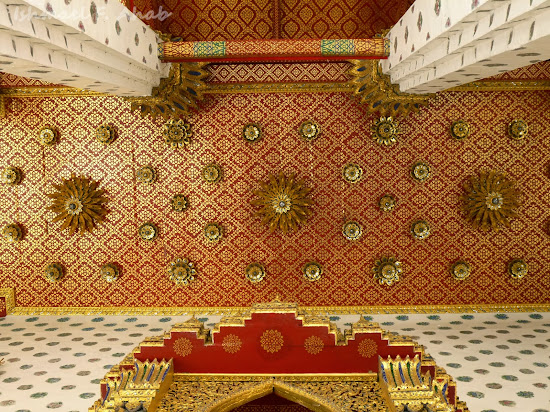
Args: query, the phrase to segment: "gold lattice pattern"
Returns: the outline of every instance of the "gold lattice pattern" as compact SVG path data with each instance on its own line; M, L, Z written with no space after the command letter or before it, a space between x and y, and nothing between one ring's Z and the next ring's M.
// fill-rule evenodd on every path
M23 239L15 245L0 241L0 285L15 288L18 307L191 307L246 306L254 302L271 300L278 292L282 299L310 306L384 305L515 304L550 303L550 264L546 204L550 204L550 184L547 167L550 162L550 119L539 114L550 112L548 91L520 92L442 92L429 107L400 120L401 138L390 148L378 146L371 136L372 116L345 93L309 93L210 95L203 110L189 118L195 134L186 149L173 150L164 143L162 132L165 121L142 118L130 111L128 102L112 96L9 98L9 116L0 120L0 139L3 148L0 171L11 165L24 171L19 186L0 185L0 224L16 222L23 228ZM280 232L271 233L254 215L255 209L250 203L257 183L278 172L306 177L313 190L314 212L302 229L283 236ZM461 205L462 183L482 170L504 170L522 192L519 217L510 220L511 228L487 233L466 223ZM48 209L50 187L73 174L88 176L109 194L109 213L93 232L71 237L50 221L56 216ZM369 271L380 256L398 256L405 269L403 279L391 287L380 286ZM179 288L166 275L166 266L179 256L185 256L199 268L199 277L185 289ZM304 119L315 119L323 128L323 137L306 143L296 131ZM109 120L118 130L118 138L108 147L95 141L95 129ZM45 149L35 136L45 123L57 128L61 137L57 145ZM450 123L461 118L468 119L472 132L468 138L460 142L449 136ZM224 178L216 184L205 184L201 175L203 166L214 163L224 166ZM154 166L160 178L152 185L136 184L135 171L147 163ZM41 270L51 262L62 262L66 270L63 281L49 284ZM263 138L252 146L241 137L244 124L261 121ZM268 274L260 284L252 284L243 274L249 263L262 262ZM529 125L528 137L517 141L508 137L508 124L519 117ZM452 264L459 260L470 262L472 273L464 282L453 281L450 271ZM419 242L411 237L411 223L421 219L431 223L431 236ZM352 161L363 166L361 181L351 185L342 178L343 167ZM529 273L519 280L508 275L508 262L519 257L529 263ZM319 281L311 282L303 276L304 264L315 260L327 271ZM210 222L219 222L224 229L222 242L206 242L203 228ZM122 271L117 282L106 283L99 274L100 267L115 261ZM138 228L144 222L154 222L160 233L152 243L139 239ZM420 161L430 166L430 178L420 184L411 178L411 166ZM346 239L341 231L345 222L357 222L363 227L363 236L353 242ZM389 192L399 201L391 214L378 210L378 200ZM176 193L188 196L188 206L182 214L172 210L171 199Z

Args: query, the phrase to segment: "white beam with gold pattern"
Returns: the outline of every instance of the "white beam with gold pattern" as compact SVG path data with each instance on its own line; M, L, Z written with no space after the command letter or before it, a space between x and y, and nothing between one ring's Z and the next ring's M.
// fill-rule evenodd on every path
M383 72L391 76L392 83L399 84L401 92L416 93L433 93L491 76L550 58L550 0L417 0L388 34L391 44L391 53L389 58L381 63Z
M158 85L164 65L157 58L157 34L117 1L83 0L72 1L58 0L0 0L0 71L50 82L100 92L125 96L143 96L150 95L153 87Z

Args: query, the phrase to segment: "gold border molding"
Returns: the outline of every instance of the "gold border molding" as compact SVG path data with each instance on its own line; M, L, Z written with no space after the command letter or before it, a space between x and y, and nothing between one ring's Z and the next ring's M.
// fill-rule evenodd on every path
M519 91L542 90L550 90L550 80L517 80L495 81L488 81L480 80L460 86L454 87L444 91Z
M14 88L8 87L6 88L0 88L0 97L44 97L77 96L106 96L106 94L92 91L69 87L30 87Z
M202 93L209 94L285 93L290 92L353 92L356 86L350 82L304 83L209 83ZM451 88L444 91L517 91L550 90L550 80L500 81L485 81L482 80ZM0 88L0 99L5 101L7 97L47 97L70 96L107 96L107 94L68 87L30 87L26 88ZM2 116L2 103L0 102L0 119Z
M324 315L397 314L466 313L527 312L550 312L550 304L505 304L501 305L434 305L410 306L299 306L300 311L309 315ZM56 316L67 315L108 315L177 316L198 314L205 315L213 315L236 316L241 314L249 309L248 307L26 307L18 306L12 307L8 307L8 315L28 316L43 315L52 315Z

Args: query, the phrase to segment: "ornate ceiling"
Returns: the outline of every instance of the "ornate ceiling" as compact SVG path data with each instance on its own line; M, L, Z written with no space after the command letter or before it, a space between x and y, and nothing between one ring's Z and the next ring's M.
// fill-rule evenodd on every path
M172 14L163 21L157 19L147 21L157 29L189 41L251 39L291 38L295 39L308 38L369 38L393 25L412 4L414 0L332 0L310 1L282 0L221 0L217 1L195 0L133 0L134 7L146 17L148 10L158 10L159 5Z
M308 306L332 306L344 310L378 310L376 306L425 306L432 310L450 310L448 305L550 304L546 254L548 230L544 209L550 188L547 168L550 158L548 119L538 113L548 113L548 90L496 91L505 81L538 82L550 78L548 61L486 80L484 91L454 91L437 94L427 108L396 121L376 117L350 97L349 62L332 63L210 64L206 98L181 129L166 130L165 120L139 117L123 99L109 96L85 96L57 86L4 74L0 78L8 116L0 121L0 169L12 167L19 173L20 185L1 184L0 216L8 241L1 243L0 286L14 289L17 307L233 307L279 297ZM487 232L474 227L480 205L469 222L464 206L464 182L488 170L504 171L520 193L518 215L510 214L511 227ZM332 2L301 3L300 10L314 8L312 22L334 20L326 36L373 36L375 20L389 27L409 3L378 1L345 6L358 8L365 32L347 33L346 19L333 17L345 5ZM284 191L271 190L262 202L296 214L273 232L258 214L261 183L281 174L287 179L294 175L308 195L296 198L291 185ZM218 18L216 6L240 10L238 15L248 15L253 8L280 11L269 15L283 38L299 7L287 1L268 3L209 3L211 19ZM177 8L163 24L190 28L188 33L173 32L192 41L216 38L200 36L200 2L165 2L164 8ZM98 183L100 202L76 203L55 194L71 175ZM325 93L265 93L271 85L313 84L324 86ZM530 130L524 139L511 139L508 127L514 119L522 119ZM221 38L246 38L250 25L230 37L231 22L215 24ZM308 37L316 27L303 20L294 38ZM512 261L529 270L512 278L508 268ZM48 125L54 138L47 145L39 132ZM70 180L65 193L81 193ZM502 206L489 185L486 192ZM196 16L185 26L178 19ZM77 221L73 212L87 210ZM301 201L306 208L292 208ZM145 3L134 2L145 11Z
M2 245L1 285L15 288L19 306L244 306L280 295L283 299L310 306L525 304L547 303L550 289L546 257L548 233L544 207L550 189L546 169L550 159L548 119L537 115L548 111L548 91L531 92L451 92L439 94L429 107L400 121L397 143L388 147L376 144L371 128L375 119L345 93L210 95L198 113L189 118L193 135L189 144L176 149L164 141L162 120L142 119L117 97L55 97L10 99L8 118L2 120L1 166L15 166L23 172L19 186L2 186L0 209L3 223L17 222L23 229L22 242ZM469 177L487 169L504 170L522 192L518 218L511 220L511 229L485 232L470 225L461 211L463 184ZM251 205L260 182L279 172L298 175L311 190L313 215L297 230L285 235L278 231L273 233L254 215L256 208ZM106 219L91 233L71 236L53 221L54 213L47 210L54 187L73 173L97 180L109 199ZM403 264L399 281L387 286L372 277L376 259L393 255ZM189 286L175 286L166 267L178 257L187 258L197 272ZM529 125L528 138L516 141L508 136L508 123L521 116ZM50 147L41 146L37 132L47 123L59 129L59 143ZM95 141L95 128L109 122L117 131L117 137L108 147ZM530 272L521 280L511 278L506 267L514 258L527 260ZM297 133L304 120L316 120L323 132L310 142ZM267 272L263 281L255 285L244 277L247 265L259 261ZM431 178L420 184L411 178L411 166L421 160L430 165ZM462 283L452 278L450 268L458 259L469 262L472 272ZM45 279L42 268L57 261L64 267L64 278L55 284ZM449 128L458 118L468 122L471 134L463 140L452 139ZM412 237L411 224L419 219L429 222L432 234L422 241ZM322 278L313 282L305 279L301 269L312 260L323 266ZM252 144L242 137L244 125L259 123L264 137ZM362 179L353 184L344 180L343 169L350 162L362 167ZM120 278L111 284L101 277L100 267L113 262L120 268ZM157 180L150 185L136 181L137 170L147 164L155 170ZM145 222L152 222L159 232L153 241L140 240L137 229ZM222 179L209 185L201 174L208 164L219 165ZM342 231L346 222L358 222L363 234L358 240L347 240ZM187 195L189 207L181 213L172 210L170 200L175 194ZM209 241L203 229L211 222L222 227L222 238L215 242ZM381 211L378 201L385 195L394 196L396 207L388 212Z

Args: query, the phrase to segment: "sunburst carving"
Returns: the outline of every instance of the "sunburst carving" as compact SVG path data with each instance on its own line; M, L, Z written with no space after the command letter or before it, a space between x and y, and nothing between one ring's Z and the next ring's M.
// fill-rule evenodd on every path
M270 174L269 181L260 183L261 189L255 191L254 194L259 197L251 202L254 206L260 207L256 214L261 217L263 224L267 224L272 232L278 229L285 233L296 230L298 226L304 224L312 212L311 207L313 203L309 195L311 189L305 186L304 180L297 181L294 174L287 176L281 173L277 176Z
M517 209L520 205L519 197L520 193L515 187L515 183L506 177L505 173L494 171L480 172L479 177L471 177L469 183L464 186L467 192L463 197L464 207L468 220L471 220L474 226L486 230L492 229L497 230L503 227L510 227L510 219L518 216Z
M105 204L109 199L103 196L104 190L97 190L99 183L89 178L79 177L73 174L70 179L63 179L60 185L52 185L58 191L52 194L47 194L47 196L53 199L53 204L48 209L53 211L56 215L52 222L64 221L60 230L70 229L69 235L71 235L78 231L82 234L87 231L91 233L97 223L103 222L106 214Z

